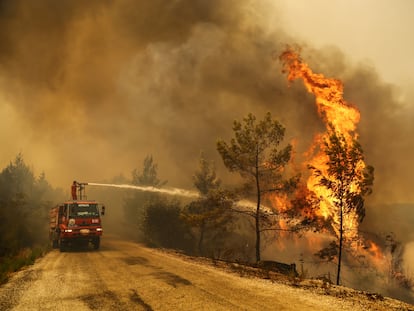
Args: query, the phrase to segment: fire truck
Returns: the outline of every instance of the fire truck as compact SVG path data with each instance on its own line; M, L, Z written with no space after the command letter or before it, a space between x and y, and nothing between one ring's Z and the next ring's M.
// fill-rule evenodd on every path
M72 188L72 199L62 203L50 209L50 220L49 235L52 247L61 249L59 251L64 251L70 247L75 246L88 246L92 244L94 249L99 249L100 245L100 239L103 232L101 218L105 213L105 206L95 201L86 199L85 190L86 183L79 183L74 181Z

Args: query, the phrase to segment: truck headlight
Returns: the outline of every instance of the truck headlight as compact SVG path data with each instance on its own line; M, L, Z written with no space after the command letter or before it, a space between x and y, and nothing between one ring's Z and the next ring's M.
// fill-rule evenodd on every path
M69 233L73 231L72 229L65 229L64 232Z
M101 228L97 228L96 231L103 231L103 229Z

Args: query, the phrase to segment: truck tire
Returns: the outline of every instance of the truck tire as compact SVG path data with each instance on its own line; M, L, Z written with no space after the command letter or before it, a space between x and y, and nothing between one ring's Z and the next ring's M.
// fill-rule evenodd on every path
M53 249L57 249L59 247L58 240L53 239L52 242L52 247Z
M96 237L98 238L95 238L92 242L94 249L97 250L100 248L100 237Z
M59 248L60 252L65 252L66 250L66 243L60 240L59 241Z

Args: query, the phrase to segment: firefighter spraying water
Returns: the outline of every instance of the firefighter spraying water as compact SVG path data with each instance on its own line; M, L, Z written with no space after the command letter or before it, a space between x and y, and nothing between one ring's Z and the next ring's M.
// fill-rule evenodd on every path
M85 186L89 184L87 183L78 183L77 181L73 181L73 183L71 187L71 192L73 201L78 199L78 196L80 200L85 199L86 199L85 190Z
M105 206L93 200L88 200L86 194L86 186L95 186L121 188L149 192L155 192L168 195L179 196L190 198L198 198L200 195L196 192L179 188L162 189L148 186L127 185L78 182L74 180L71 186L71 195L72 199L54 207L50 211L50 226L49 230L50 240L53 248L59 248L62 252L71 246L78 245L82 245L86 246L91 243L95 249L99 249L100 245L100 239L103 232L101 218L105 213ZM254 203L247 200L241 200L234 203L240 207L250 209L255 207Z
M100 239L103 232L101 218L105 213L105 206L93 200L87 200L85 192L85 187L89 183L79 183L75 180L71 187L72 200L67 201L54 207L50 211L50 223L49 234L51 243L54 248L58 248L63 251L72 246L79 245L87 246L91 243L95 249L99 249L100 245Z

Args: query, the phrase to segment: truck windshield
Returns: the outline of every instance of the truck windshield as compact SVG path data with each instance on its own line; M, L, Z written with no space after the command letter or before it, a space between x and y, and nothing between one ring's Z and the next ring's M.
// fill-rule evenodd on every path
M78 204L70 204L70 216L74 218L82 218L95 217L99 217L99 213L98 209L97 204L87 203L80 203Z

